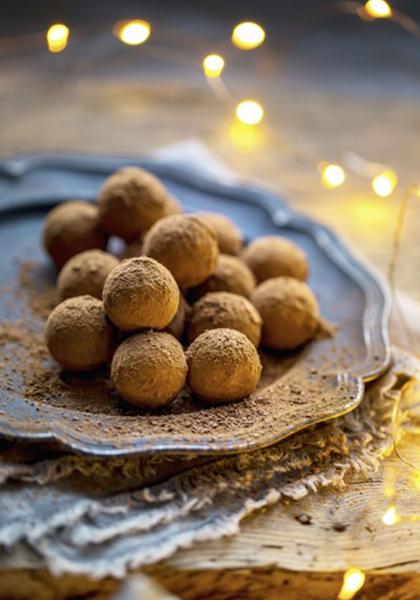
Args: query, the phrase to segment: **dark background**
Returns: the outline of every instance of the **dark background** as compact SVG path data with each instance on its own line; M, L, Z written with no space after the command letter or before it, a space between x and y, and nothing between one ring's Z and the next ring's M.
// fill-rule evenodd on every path
M27 0L21 3L14 0L4 0L0 3L1 31L10 34L43 29L52 21L63 20L73 26L82 24L112 21L116 19L138 17L178 22L182 19L188 25L188 21L202 18L225 22L232 24L239 20L259 20L264 26L280 30L288 26L287 21L299 21L303 13L314 11L333 5L333 1L312 0L278 1L256 0L198 0L194 1L166 0L104 0L70 0L53 2L45 0ZM392 0L391 4L393 8L415 17L420 15L420 3L415 0ZM337 22L334 26L349 26Z

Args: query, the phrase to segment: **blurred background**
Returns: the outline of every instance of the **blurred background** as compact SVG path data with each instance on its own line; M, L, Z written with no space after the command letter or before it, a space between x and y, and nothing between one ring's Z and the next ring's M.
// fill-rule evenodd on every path
M413 0L371 0L367 2L307 0L288 2L249 1L98 1L74 0L53 2L37 0L19 2L3 0L0 5L0 156L41 151L136 156L189 139L198 139L235 171L273 187L295 208L334 226L355 248L367 255L384 274L388 269L401 199L409 187L411 191L401 246L398 279L399 287L420 299L420 197L415 194L420 177L420 2ZM258 24L257 28L233 29L244 21ZM203 63L207 55L219 56Z

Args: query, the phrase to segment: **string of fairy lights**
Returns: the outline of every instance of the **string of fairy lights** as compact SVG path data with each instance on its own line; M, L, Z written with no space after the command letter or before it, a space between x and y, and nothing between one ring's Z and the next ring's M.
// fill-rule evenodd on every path
M342 164L331 163L327 161L313 161L320 174L320 182L323 187L330 190L340 187L346 182L347 176L346 170L352 171L370 180L372 190L377 197L384 198L391 196L398 182L397 172L388 166L364 160L360 156L356 162L354 158ZM393 20L412 34L420 37L420 28L415 21L408 16L394 10L386 0L369 0L363 4L350 1L340 1L334 4L335 11L355 15L364 20L389 19ZM227 60L219 53L210 53L203 58L201 66L206 79L213 92L218 96L231 101L232 97L223 80L223 73ZM152 25L141 18L117 22L113 28L113 33L123 43L130 46L138 46L147 42L152 34ZM231 43L241 51L251 51L259 47L265 42L266 32L260 24L253 22L241 22L232 29ZM255 99L241 99L236 105L234 110L236 120L242 125L253 128L259 125L264 118L265 112L261 102ZM60 53L67 47L70 37L70 28L63 23L54 23L47 31L46 40L49 51L53 53Z
M332 190L345 184L349 170L369 180L373 193L380 198L386 198L392 195L398 183L398 174L389 166L369 161L353 153L347 153L341 164L324 161L312 161L319 172L320 182L324 188ZM388 19L405 29L408 33L420 39L420 26L409 16L393 9L386 0L368 0L364 3L347 0L341 0L334 3L333 7L336 12L354 15L365 21ZM392 442L390 451L412 469L416 489L420 489L420 467L402 456L398 446L401 440L401 405L407 394L412 396L414 387L417 391L416 400L412 405L419 402L420 386L417 382L409 382L404 388L394 407L392 418ZM201 64L202 71L211 90L217 96L232 103L233 97L222 77L228 59L220 53L212 53L203 57ZM149 41L153 33L152 25L147 21L139 19L116 22L113 28L113 34L123 43L129 46L139 46ZM246 52L251 51L263 45L266 39L266 33L263 27L255 22L241 22L232 29L230 42L236 49ZM234 103L234 117L241 126L251 130L257 128L265 117L265 111L261 102L254 98L246 98ZM398 512L395 501L395 471L386 473L384 493L390 502L388 507L382 517L382 523L388 527L403 521L416 520L420 519L417 515L402 516ZM400 240L408 201L412 196L420 197L420 182L407 187L402 199L389 278L392 292L395 293L394 274L398 259ZM341 588L338 595L338 600L351 600L364 585L366 576L362 570L353 564L345 572ZM70 29L65 23L55 23L50 26L45 36L48 49L51 53L62 53L70 42Z

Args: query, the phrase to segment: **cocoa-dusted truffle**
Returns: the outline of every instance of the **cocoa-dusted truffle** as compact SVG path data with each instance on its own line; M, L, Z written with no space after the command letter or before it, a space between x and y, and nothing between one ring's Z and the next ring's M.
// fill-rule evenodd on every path
M158 179L152 174L145 170L135 167L125 167L112 174L105 182L99 194L98 199L99 216L104 230L111 234L121 237L127 241L134 241L138 236L146 231L159 219L172 212L178 205Z
M258 354L254 346L245 335L235 330L223 328L209 330L198 336L188 349L187 354L188 370L188 380L192 390L197 396L211 404L218 404L242 399L252 393L258 384L262 368Z
M75 296L88 295L101 299L104 282L109 274L119 263L118 259L108 253L98 250L89 250L78 254L73 257L65 264L60 273L57 281L57 285L59 296L61 300Z
M165 329L165 330L179 340L183 338L186 323L186 319L191 309L190 305L189 305L181 294L177 312L172 320Z
M242 253L241 257L248 265L255 275L258 282L261 282L271 278L282 276L289 276L301 280L306 280L308 273L308 265L305 253L296 245L288 239L278 236L263 236L256 239L247 246Z
M88 295L84 295L67 299L55 307L47 320L45 337L48 349L53 358L65 369L76 371L87 371L98 367L110 361L114 347L115 333L114 329L107 318L101 301Z
M182 207L180 203L176 198L171 195L168 194L167 199L165 210L165 216L173 215L177 214L181 214L183 211Z
M251 302L242 296L226 292L215 292L207 294L194 304L188 318L188 336L190 341L192 341L203 332L210 329L223 328L233 329L241 332L246 335L255 346L259 345L261 334L262 321L260 316Z
M135 241L129 242L126 246L122 256L122 259L132 258L144 255L143 248L144 240L144 236L142 233ZM173 203L173 209L171 209L172 204L168 204L168 210L167 215L178 214L182 212L179 203L175 199L171 198L171 203Z
M168 270L152 258L143 256L123 261L117 266L106 279L103 291L103 298L105 310L111 321L122 330L134 330L142 328L150 328L163 329L170 323L177 311L179 300L179 290L174 278Z
M163 218L152 227L144 238L143 253L157 260L169 269L181 288L188 288L198 285L210 276L216 268L218 249L216 237L213 231L197 215L174 215Z
M90 203L79 201L70 201L57 206L49 212L44 223L43 236L43 245L59 269L73 256L86 250L95 249L105 249L107 244L107 237L100 227L97 207Z
M280 277L265 281L256 288L251 296L251 300L259 312L263 320L262 339L262 344L267 347L282 350L288 350L295 349L311 339L319 328L319 309L317 301L313 293L307 284L291 277Z
M254 274L244 262L237 257L224 254L220 254L218 258L215 272L205 281L199 286L191 290L192 298L198 298L209 292L225 291L249 297L256 286L256 282Z
M233 221L223 214L207 212L205 213L199 213L199 217L209 226L213 229L216 235L220 252L225 254L236 255L240 252L243 244L243 237L241 232Z
M114 354L111 367L111 379L117 391L127 402L140 407L157 408L169 404L183 387L186 381L187 369L186 359L181 344L170 334L163 332L153 332L149 331L132 336L123 341Z

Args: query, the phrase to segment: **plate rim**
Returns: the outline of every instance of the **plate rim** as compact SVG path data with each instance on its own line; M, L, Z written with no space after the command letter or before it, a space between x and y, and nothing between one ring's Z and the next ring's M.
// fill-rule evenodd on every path
M14 180L19 179L29 172L40 169L59 169L94 175L108 175L117 168L129 164L149 169L157 175L202 192L252 204L264 209L276 227L285 227L304 232L313 238L315 242L334 263L362 288L366 301L363 313L363 334L366 351L366 359L359 373L343 372L353 380L356 392L352 403L343 412L325 417L322 421L335 418L356 408L363 396L364 383L379 377L387 368L391 360L391 347L389 339L388 326L391 308L390 292L372 267L352 250L340 235L330 227L291 209L281 197L267 189L249 182L236 181L232 183L223 182L202 173L198 173L159 159L141 159L130 157L117 158L63 154L52 155L44 154L29 154L0 161L0 176ZM22 429L0 418L0 435L10 438L31 441L54 441L73 451L99 456L124 456L154 452L179 453L224 454L252 450L252 445L237 445L233 448L227 446L210 450L190 442L184 447L173 448L167 443L153 449L136 446L121 448L101 449L96 441L94 447L62 431L48 429L45 425ZM7 198L2 198L0 206L0 218L5 214L26 208L45 208L53 202L58 203L69 198L69 194L35 195ZM289 435L319 421L314 420L298 429L290 431ZM263 442L265 446L273 444L287 436ZM373 329L368 323L376 323L380 326ZM90 194L82 199L93 200Z

